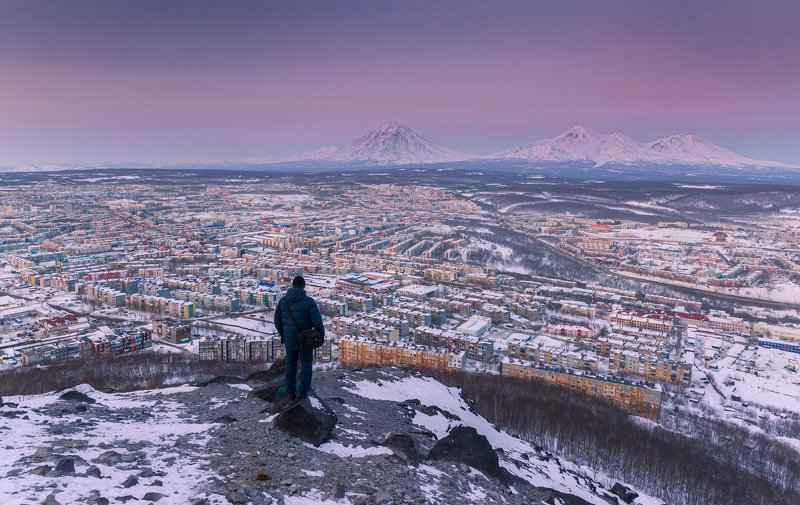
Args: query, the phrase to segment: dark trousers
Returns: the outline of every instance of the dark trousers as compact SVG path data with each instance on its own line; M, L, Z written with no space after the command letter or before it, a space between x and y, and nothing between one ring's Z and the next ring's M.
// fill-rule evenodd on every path
M285 357L285 385L287 393L291 395L296 392L300 395L307 395L309 390L312 378L312 371L313 351L308 351L302 352L298 350L291 350L287 349ZM298 359L301 365L299 386L296 386L296 377L297 373Z

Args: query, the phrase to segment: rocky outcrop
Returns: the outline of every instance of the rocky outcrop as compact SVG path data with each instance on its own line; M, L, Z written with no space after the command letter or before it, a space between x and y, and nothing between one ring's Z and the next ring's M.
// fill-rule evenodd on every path
M248 393L248 398L253 398L262 400L270 403L278 400L281 395L285 393L284 380L282 376L271 379L269 382L254 389Z
M418 444L414 438L408 434L393 433L387 436L381 445L388 448L397 456L410 465L417 467L419 464L419 453Z
M462 426L457 426L450 431L448 435L437 442L430 451L428 458L434 460L438 460L464 464L481 471L500 480L506 480L500 467L497 454L485 436L478 434L475 428Z
M619 497L624 502L629 504L633 502L637 497L638 499L639 494L629 488L618 482L613 485L610 491L615 495Z
M233 376L219 376L206 381L202 382L198 385L205 386L213 384L245 384L245 379L241 377Z
M250 375L245 379L248 384L254 387L265 384L273 379L280 377L283 377L285 370L285 358L276 358L268 369L256 372Z
M93 404L97 401L83 393L74 390L70 390L59 397L61 400L80 403L84 403Z
M269 410L277 414L273 421L275 427L289 435L318 447L329 440L338 420L336 413L324 402L313 393L307 397L297 400L291 400L287 398L277 401Z

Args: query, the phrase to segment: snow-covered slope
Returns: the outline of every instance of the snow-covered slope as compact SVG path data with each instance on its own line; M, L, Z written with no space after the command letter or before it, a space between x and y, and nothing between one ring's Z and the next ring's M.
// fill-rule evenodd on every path
M500 430L470 409L457 388L451 388L429 378L396 370L351 371L333 369L314 372L315 402L325 401L339 418L332 439L316 447L292 437L275 427L263 401L249 396L250 386L238 383L221 383L200 387L185 386L127 393L104 393L84 384L73 389L88 395L87 401L59 399L62 392L22 397L4 397L5 405L0 404L0 433L5 443L0 446L0 493L2 505L96 503L222 504L235 503L306 505L351 505L361 503L501 504L564 503L603 505L617 501L610 489L614 480L568 462ZM475 428L498 454L500 467L510 476L505 483L474 468L428 457L433 444L461 425ZM420 466L397 456L382 441L389 432L412 437ZM638 505L660 505L664 503L642 494L631 503Z
M319 149L288 158L287 161L315 160L328 161L367 161L390 164L423 163L433 163L462 160L472 157L469 155L435 145L419 135L402 123L393 122L371 131L348 145L340 149L333 147Z
M499 152L485 157L489 159L521 159L533 161L558 162L592 162L599 166L607 164L620 164L627 165L639 163L737 167L790 167L780 163L747 158L693 135L679 134L666 136L650 142L639 143L619 133L601 134L589 130L581 126L576 126L556 137L532 142L512 149Z

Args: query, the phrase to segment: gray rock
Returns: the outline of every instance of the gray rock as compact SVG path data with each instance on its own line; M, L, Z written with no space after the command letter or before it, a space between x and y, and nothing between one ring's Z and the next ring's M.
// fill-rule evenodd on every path
M268 402L273 402L279 399L285 392L283 377L278 377L273 379L269 382L259 387L257 387L248 393L248 398L256 398Z
M631 503L640 495L629 488L618 482L617 481L611 489L611 492L617 496L621 499L626 503Z
M52 467L49 465L41 465L29 471L28 473L32 475L36 475L45 476L50 472L52 471Z
M96 466L93 465L87 469L85 475L88 477L102 478L102 473L100 469Z
M130 475L121 485L125 488L129 488L138 484L139 482L137 477L133 475Z
M48 457L51 453L50 449L46 447L40 447L36 449L37 450L33 453L33 457L40 458L44 458Z
M504 482L505 477L499 465L498 456L485 436L478 434L474 427L457 426L451 430L449 434L437 442L428 454L429 459L461 463L477 469Z
M70 474L75 473L75 461L71 458L63 458L59 460L59 461L55 469L57 473L64 474Z
M402 434L397 433L391 434L380 444L390 449L396 455L413 466L417 467L419 464L419 455L418 444L414 438L407 434Z
M143 501L157 502L163 498L167 496L160 493L154 492L147 492L142 498Z
M139 477L146 478L154 477L155 473L152 469L149 468L145 468L139 473Z
M56 498L54 494L49 494L46 498L42 503L44 504L42 505L61 505Z
M213 423L228 424L238 422L238 419L235 418L229 415L224 415L214 419Z
M83 393L73 390L72 390L60 395L59 399L66 401L93 404L97 402L87 395Z
M375 505L387 505L393 503L394 501L392 494L385 490L378 493L375 497L374 501Z
M338 482L334 484L332 492L334 498L337 499L341 499L345 497L346 490L345 485L340 482Z
M121 456L118 452L111 450L103 453L93 460L95 463L99 463L108 465L112 465L121 462Z
M232 376L219 376L206 381L200 383L201 386L205 386L213 384L241 384L245 383L245 379L240 377Z
M249 498L243 493L239 491L232 491L227 494L226 497L231 503L236 504L242 504L249 503Z
M295 437L314 446L318 446L330 439L332 432L338 421L338 417L332 409L313 393L309 396L298 401L284 400L276 403L275 410L279 413L273 422L276 427L290 436Z

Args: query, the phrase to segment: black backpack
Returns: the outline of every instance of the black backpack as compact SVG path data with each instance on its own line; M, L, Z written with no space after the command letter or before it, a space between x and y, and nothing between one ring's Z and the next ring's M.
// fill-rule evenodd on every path
M288 307L289 314L296 331L300 350L304 352L313 350L321 346L324 342L324 338L321 332L314 327L300 331L296 319L292 310L292 305L288 300L284 299Z

